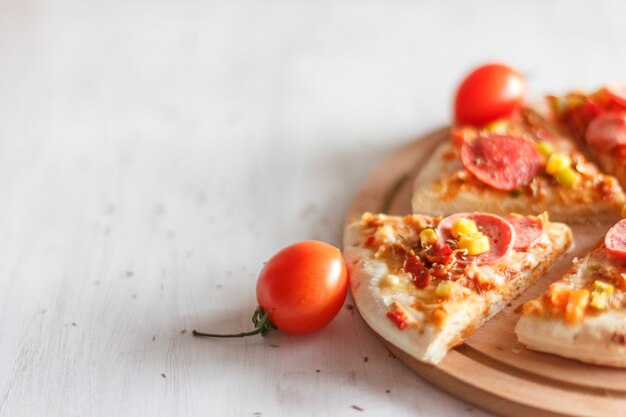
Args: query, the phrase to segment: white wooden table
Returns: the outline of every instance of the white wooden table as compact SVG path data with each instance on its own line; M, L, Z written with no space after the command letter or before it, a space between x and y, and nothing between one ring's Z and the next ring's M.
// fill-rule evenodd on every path
M532 95L579 86L594 87L608 80L626 80L626 2L519 2L309 1L74 1L4 0L0 6L0 416L329 416L488 416L424 382L387 353L355 311L344 309L331 325L316 334L300 337L281 335L235 340L193 339L191 328L224 331L246 329L255 304L255 279L263 261L281 247L302 239L320 239L339 245L345 209L359 183L387 153L414 138L448 122L451 96L458 81L469 68L490 58L512 62L527 73Z

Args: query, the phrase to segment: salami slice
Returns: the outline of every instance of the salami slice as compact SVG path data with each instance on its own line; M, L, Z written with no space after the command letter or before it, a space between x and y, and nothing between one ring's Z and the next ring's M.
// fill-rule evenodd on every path
M609 254L619 258L626 259L626 219L623 219L611 227L605 236L604 242L606 249Z
M512 225L515 231L515 240L513 245L513 249L519 251L525 250L532 246L542 235L543 231L543 223L538 217L523 216L516 214L511 214L504 217L504 219Z
M439 223L437 231L441 244L445 244L446 241L453 238L451 234L451 228L455 220L459 218L466 218L475 221L479 231L489 238L490 250L479 255L472 256L468 255L463 258L456 259L460 263L471 263L479 265L489 264L495 262L508 254L512 247L515 239L515 232L512 226L501 217L484 213L458 213L445 218Z
M504 135L491 135L487 137L480 137L470 142L465 142L461 149L461 156L464 167L483 183L500 190L510 191L527 184L538 174L541 168L541 161L540 156L533 143L525 139L517 137Z
M617 146L626 144L626 115L622 113L608 112L610 113L604 113L593 119L589 124L586 131L585 136L586 141L589 146L601 152L608 152Z

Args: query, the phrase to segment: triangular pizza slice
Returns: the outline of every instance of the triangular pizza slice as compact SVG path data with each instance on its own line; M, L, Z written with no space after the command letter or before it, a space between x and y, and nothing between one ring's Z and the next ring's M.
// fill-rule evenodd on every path
M610 229L598 246L582 259L575 259L572 269L560 280L550 285L549 289L538 298L524 304L521 317L516 326L515 331L520 342L532 349L547 352L590 363L621 367L626 367L626 220L621 220Z
M614 222L619 216L620 210L626 199L622 188L614 177L604 174L577 149L573 140L563 134L535 110L526 107L507 119L500 120L482 128L459 126L452 129L450 138L436 149L415 180L412 200L413 212L434 215L447 215L462 211L484 211L502 215L511 212L536 215L545 211L555 220L578 223L591 222Z
M487 320L492 317L539 278L570 246L572 239L571 231L566 225L548 221L547 215L533 216L510 215L502 217L484 213L459 213L445 218L414 214L402 217L366 213L358 220L347 226L344 237L344 255L347 262L352 293L359 311L368 324L381 336L417 359L429 363L438 363L451 347L461 343Z

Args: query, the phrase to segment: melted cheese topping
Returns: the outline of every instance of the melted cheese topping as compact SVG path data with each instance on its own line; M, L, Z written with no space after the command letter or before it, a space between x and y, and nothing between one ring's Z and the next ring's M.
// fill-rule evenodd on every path
M555 237L545 232L531 247L523 251L510 250L507 255L495 262L487 265L459 264L456 260L456 253L442 259L436 258L437 244L422 247L419 237L421 231L427 228L436 229L442 218L416 215L411 215L401 218L366 213L362 218L361 223L365 245L375 253L374 257L385 262L389 272L380 279L377 284L383 296L392 296L401 294L409 306L423 313L425 321L441 325L449 312L462 307L460 300L471 304L473 298L479 305L490 293L507 294L512 291L510 284L510 279L523 271L535 268L543 259L541 254L549 252L548 248L553 246ZM416 274L407 264L407 259L413 257L417 258L427 273L419 267ZM437 292L438 285L445 281L453 282L453 286ZM420 281L421 273L429 275L427 281ZM394 313L394 320L398 320L398 314ZM542 221L547 222L546 217L541 217Z
M559 153L566 155L573 161L572 166L580 179L574 187L565 187L560 185L556 178L544 172L538 175L527 185L513 192L501 191L504 196L510 194L514 196L523 194L538 200L550 199L558 201L563 204L581 204L614 199L623 200L623 192L617 180L613 177L602 174L595 165L586 159L584 155L574 148L571 140L564 137L547 121L535 112L525 108L522 114L509 120L499 133L526 138L538 143L547 139ZM436 184L436 191L446 200L452 200L462 191L478 192L482 190L499 191L479 181L462 166L459 146L455 146L441 156L445 173ZM463 128L463 140L470 141L479 136L487 136L492 133L487 130L481 130L470 128Z
M616 258L608 254L603 244L601 244L583 259L575 259L573 269L560 280L552 284L549 290L536 300L526 303L523 309L523 315L546 317L561 317L568 323L573 324L581 322L586 316L600 314L608 310L626 309L626 260ZM598 294L598 288L608 288L612 289L599 294L605 299L600 303L593 303L594 293Z

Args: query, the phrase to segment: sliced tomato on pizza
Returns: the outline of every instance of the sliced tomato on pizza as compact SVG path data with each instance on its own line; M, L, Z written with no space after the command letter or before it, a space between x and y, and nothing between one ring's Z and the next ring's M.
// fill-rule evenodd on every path
M359 311L369 325L381 336L417 359L429 363L438 363L451 347L459 344L472 333L538 279L570 246L572 238L570 229L564 224L550 222L545 214L538 217L515 215L504 217L483 213L458 213L445 218L414 214L403 217L367 214L349 225L344 236L344 254L348 267L351 290Z
M480 129L467 126L453 127L450 139L436 149L415 180L412 201L413 211L433 215L447 215L462 211L485 211L501 215L511 212L530 214L548 212L552 219L577 223L592 221L613 222L619 217L620 210L626 199L622 188L614 177L604 174L579 151L571 138L563 135L560 131L537 112L527 108L507 119L498 121Z
M592 363L626 368L626 220L621 220L611 228L597 247L583 258L574 261L572 269L560 280L550 285L549 289L537 299L524 303L522 315L515 328L519 341L532 349Z

